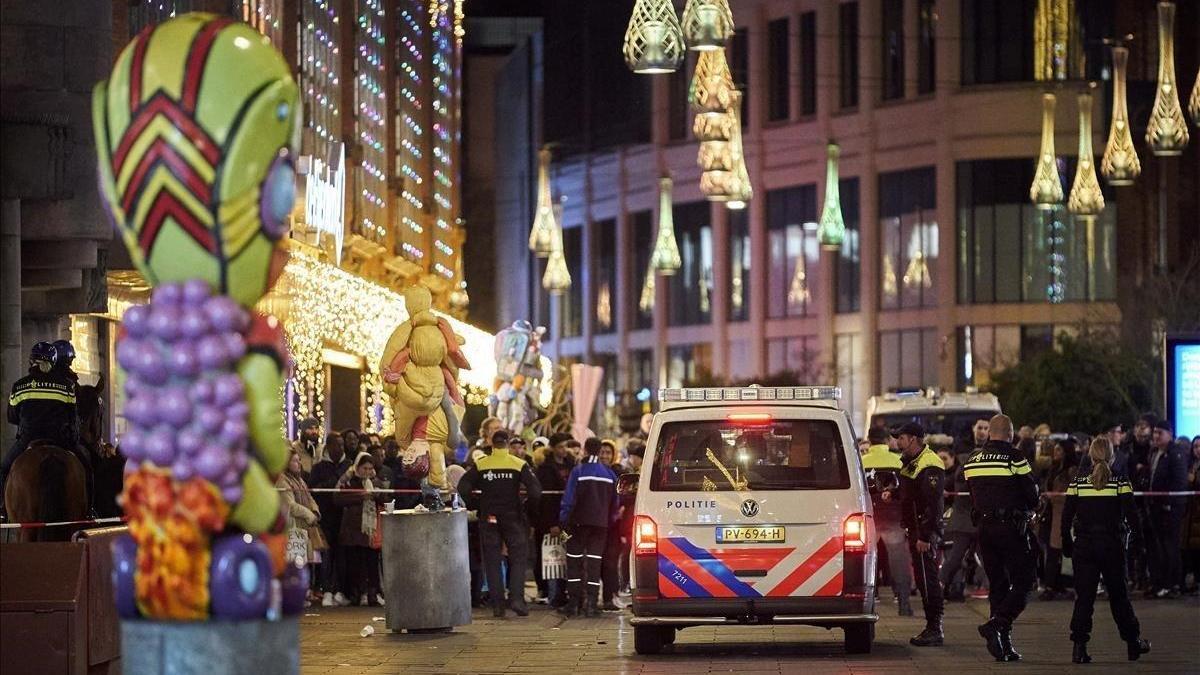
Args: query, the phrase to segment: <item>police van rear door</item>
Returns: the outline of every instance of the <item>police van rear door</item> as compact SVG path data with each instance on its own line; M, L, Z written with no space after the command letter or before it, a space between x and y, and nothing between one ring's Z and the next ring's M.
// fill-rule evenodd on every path
M844 415L835 409L779 406L759 408L722 408L673 411L661 414L649 477L643 479L642 512L660 514L658 526L659 594L668 598L782 598L800 596L837 596L842 590L843 530L848 514L864 511L861 496L856 497L847 463Z

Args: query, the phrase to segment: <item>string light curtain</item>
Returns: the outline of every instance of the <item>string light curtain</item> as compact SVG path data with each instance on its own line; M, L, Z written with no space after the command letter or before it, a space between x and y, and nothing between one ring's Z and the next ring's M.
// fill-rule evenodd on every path
M1104 208L1105 202L1100 188L1095 169L1092 142L1092 93L1085 92L1078 95L1079 117L1079 145L1076 172L1067 205L1070 212L1080 217L1095 218Z
M827 147L827 171L825 191L825 201L817 230L818 242L823 249L834 251L839 250L842 245L845 235L845 226L840 201L838 166L840 148L836 143L830 142Z
M687 47L692 50L703 51L721 51L735 30L731 10L727 0L688 0L682 16L682 32Z
M387 181L386 169L388 165L385 147L387 125L385 117L387 106L384 84L387 70L386 19L383 0L359 0L356 4L358 29L354 32L356 41L355 68L356 73L354 118L361 158L355 170L358 179L355 194L358 233L371 241L382 242L386 236L388 224Z
M1063 189L1057 166L1054 143L1054 119L1056 104L1055 94L1047 93L1043 95L1043 109L1041 143L1034 177L1030 190L1031 201L1041 210L1051 210L1063 201Z
M1128 117L1126 89L1126 80L1128 49L1118 46L1112 48L1113 72L1113 92L1112 117L1107 141L1101 164L1101 172L1109 184L1115 186L1131 185L1141 172L1140 161L1133 143Z
M652 269L664 275L673 275L681 266L681 258L675 235L673 222L672 181L670 177L665 176L659 179L660 195L659 226L654 248L651 257L650 265Z
M624 38L623 55L629 68L638 74L654 74L675 72L680 66L685 52L682 30L672 0L636 0Z
M428 87L429 35L430 28L423 15L424 9L415 4L399 8L396 24L395 66L393 74L394 94L397 98L394 121L395 161L399 175L393 177L400 187L395 212L398 218L397 235L401 256L413 264L409 269L425 269L425 253L430 249L432 234L428 226L427 204L432 193L429 170L431 149L427 136L426 112L430 103L424 93Z
M554 233L558 226L554 218L554 206L551 191L549 172L551 153L548 148L542 148L539 153L537 211L533 222L529 239L529 248L539 257L548 257L551 253L554 240Z
M1190 139L1178 98L1174 62L1174 28L1175 5L1170 2L1159 2L1157 6L1159 57L1157 89L1153 109L1147 126L1146 141L1156 156L1175 156L1181 154Z

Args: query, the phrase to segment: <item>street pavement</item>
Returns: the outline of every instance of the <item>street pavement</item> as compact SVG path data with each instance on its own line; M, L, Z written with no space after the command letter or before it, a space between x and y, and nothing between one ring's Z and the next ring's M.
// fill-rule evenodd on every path
M535 606L528 618L493 619L490 611L475 610L473 623L446 634L397 634L386 631L382 608L310 608L302 623L302 673L324 673L650 673L801 673L808 675L823 673L994 672L1053 673L1071 667L1067 626L1073 604L1069 601L1032 601L1014 630L1014 643L1025 659L1020 663L996 663L987 653L975 627L987 618L986 600L971 600L947 604L945 646L941 648L911 648L907 640L924 626L921 618L898 618L892 604L883 604L872 654L848 656L843 649L841 631L797 626L712 628L699 627L682 630L673 651L650 657L636 655L627 614L605 614L602 618L566 620L547 608ZM1090 651L1094 659L1085 672L1200 673L1200 599L1193 597L1179 600L1134 602L1144 635L1153 642L1153 651L1134 664L1127 661L1106 603L1098 602ZM365 625L372 625L376 633L366 638L359 635Z

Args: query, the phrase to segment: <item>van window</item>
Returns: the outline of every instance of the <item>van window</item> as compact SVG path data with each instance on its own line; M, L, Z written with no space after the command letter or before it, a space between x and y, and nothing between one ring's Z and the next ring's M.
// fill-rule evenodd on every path
M850 487L847 466L838 424L827 420L773 420L751 423L715 421L677 422L665 424L660 431L653 465L650 489L654 491L700 491L843 489Z

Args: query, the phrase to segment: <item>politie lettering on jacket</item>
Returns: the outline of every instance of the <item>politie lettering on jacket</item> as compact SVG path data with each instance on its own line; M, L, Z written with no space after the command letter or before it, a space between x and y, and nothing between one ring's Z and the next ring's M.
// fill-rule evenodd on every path
M666 504L666 508L671 509L715 509L718 503L714 500L668 500Z

